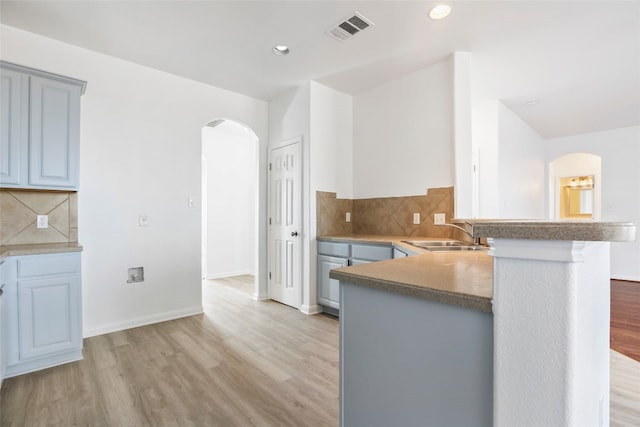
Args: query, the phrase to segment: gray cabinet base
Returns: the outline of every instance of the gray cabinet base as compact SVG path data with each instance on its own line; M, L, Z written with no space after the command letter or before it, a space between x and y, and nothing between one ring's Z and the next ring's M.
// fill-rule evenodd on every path
M493 320L492 314L352 284L340 282L340 425L344 427L365 426L371 427L446 426L491 426L493 415Z

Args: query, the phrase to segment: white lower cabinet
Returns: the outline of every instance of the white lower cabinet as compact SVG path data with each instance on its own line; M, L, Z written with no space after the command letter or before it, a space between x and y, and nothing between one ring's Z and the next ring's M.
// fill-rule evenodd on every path
M7 377L13 376L73 361L82 359L82 345L81 268L80 252L9 257L6 264L8 271L5 289L5 297L7 345Z

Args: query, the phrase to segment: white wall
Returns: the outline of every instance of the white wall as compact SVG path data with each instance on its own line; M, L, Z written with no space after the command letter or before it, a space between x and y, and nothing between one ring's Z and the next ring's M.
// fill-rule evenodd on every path
M479 152L479 218L528 219L540 219L545 217L545 172L544 141L539 135L498 99L474 99L472 120L473 148Z
M353 198L353 100L351 96L315 82L311 82L310 106L311 160L311 178L312 192L319 191L337 192L339 198ZM315 195L312 201L315 205ZM312 207L312 212L316 211Z
M519 117L503 104L498 102L498 192L499 203L498 212L499 218L523 219L540 219L545 218L545 166L544 145L542 137L533 130Z
M451 58L354 96L353 103L353 194L355 198L402 196L425 194L427 188L452 186L454 182L452 90L452 64Z
M245 129L241 125L228 121L216 127L203 127L203 155L206 160L207 168L206 190L207 194L206 223L206 262L204 274L206 278L226 277L242 274L255 274L256 222L256 211L257 155L258 141L253 133Z
M201 129L210 120L220 117L233 118L250 126L261 140L260 157L264 160L266 153L268 106L265 102L158 71L2 25L1 30L1 55L4 60L88 81L87 90L81 101L81 140L79 208L79 238L83 247L83 276L84 335L89 336L194 313L201 311ZM127 285L127 268L145 266L145 282ZM138 215L148 214L149 227L138 227ZM266 183L259 190L260 205L265 207ZM266 177L266 161L260 161L260 176ZM265 277L266 265L261 261L258 276ZM188 196L198 201L195 208L188 208ZM260 225L261 242L266 234L264 219ZM267 246L261 246L262 260Z
M545 141L546 149L546 158L548 162L566 154L575 152L595 154L602 158L601 170L602 177L601 202L601 221L630 221L640 226L640 126L619 129L577 135L566 137L549 139ZM640 281L640 238L634 242L628 243L611 243L611 274L613 278Z

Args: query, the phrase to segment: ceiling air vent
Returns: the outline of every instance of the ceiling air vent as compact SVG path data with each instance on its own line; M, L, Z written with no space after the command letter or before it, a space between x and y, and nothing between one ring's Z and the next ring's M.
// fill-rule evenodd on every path
M350 38L356 34L375 24L356 11L353 15L342 22L334 26L327 30L327 34L340 41L344 41Z

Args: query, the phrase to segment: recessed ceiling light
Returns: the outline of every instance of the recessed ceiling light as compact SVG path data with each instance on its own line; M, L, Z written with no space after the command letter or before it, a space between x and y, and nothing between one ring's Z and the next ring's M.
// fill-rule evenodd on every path
M430 18L435 20L442 19L446 17L450 14L451 10L451 7L447 5L441 4L443 5L438 5L431 9L432 10L428 13Z
M288 47L284 45L277 45L273 47L272 51L275 55L284 56L282 55L287 55L290 51Z

